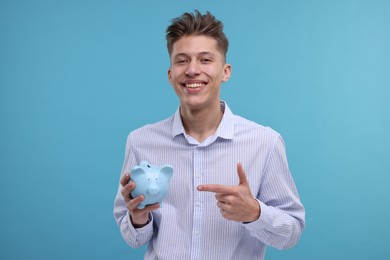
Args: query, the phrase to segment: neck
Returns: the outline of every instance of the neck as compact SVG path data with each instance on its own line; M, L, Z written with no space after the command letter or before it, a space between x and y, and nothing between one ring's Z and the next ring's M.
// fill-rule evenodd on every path
M223 113L220 108L220 104L219 101L211 108L195 110L188 109L181 107L180 109L183 125L186 133L195 139L199 142L203 141L207 138L215 133L221 120L222 120Z

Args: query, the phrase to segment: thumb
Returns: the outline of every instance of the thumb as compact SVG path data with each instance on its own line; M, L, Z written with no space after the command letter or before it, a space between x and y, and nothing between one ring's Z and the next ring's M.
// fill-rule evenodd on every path
M237 171L239 179L239 185L243 185L248 186L248 182L246 177L246 173L245 173L241 163L238 163L237 166Z

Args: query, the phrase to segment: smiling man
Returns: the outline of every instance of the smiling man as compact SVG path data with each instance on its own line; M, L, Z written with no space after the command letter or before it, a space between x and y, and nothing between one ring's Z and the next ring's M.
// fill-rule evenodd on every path
M167 44L171 65L168 71L168 79L179 99L180 104L174 115L167 119L135 130L130 133L127 140L125 157L114 207L114 215L124 240L133 248L149 243L144 259L264 259L266 245L281 249L290 248L298 242L305 225L305 211L288 167L284 142L281 136L273 130L233 114L226 102L220 100L221 83L228 81L232 70L230 65L225 62L228 49L228 41L223 31L223 24L208 12L203 15L196 10L194 14L186 13L172 21L166 32ZM170 188L162 207L158 204L149 205L142 209L136 208L144 199L143 195L133 198L130 194L136 184L130 181L130 169L144 160L161 165L168 163L174 167Z
M229 79L231 71L231 66L225 63L224 54L219 50L217 41L209 36L197 35L192 36L184 36L176 41L173 46L171 55L171 67L168 72L168 78L176 93L180 100L180 112L186 133L201 142L208 137L214 134L222 118L223 114L220 108L220 91L221 83Z

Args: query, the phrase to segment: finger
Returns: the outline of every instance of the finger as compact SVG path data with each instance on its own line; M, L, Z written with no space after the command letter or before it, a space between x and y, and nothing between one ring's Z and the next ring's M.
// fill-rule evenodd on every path
M134 188L135 188L135 184L134 182L130 182L124 186L121 191L121 193L124 198L126 202L132 198L130 193L131 193Z
M232 187L228 186L213 184L205 184L197 186L198 191L214 192L215 193L231 194L232 192Z
M221 209L225 210L226 206L227 206L226 203L219 201L217 201L217 207Z
M244 170L241 163L238 163L237 166L237 171L239 179L239 185L247 185L248 183L245 171Z
M216 200L221 202L224 203L228 203L232 200L230 199L233 194L217 193L215 195Z
M142 195L140 195L132 199L130 199L127 203L127 208L131 211L137 210L138 205L144 201L144 196ZM142 211L144 210L143 208Z
M138 196L134 199L129 202L128 205L128 209L131 211L135 212L135 211L139 213L152 211L157 209L160 208L160 204L158 203L148 205L141 209L138 208L139 204L143 202L144 200L144 199L143 195L139 195L141 196Z
M223 194L219 193L218 193L215 194L215 199L218 201L222 201L220 202L224 201L224 197Z
M129 173L125 173L121 178L120 180L120 184L124 187L129 181L130 180L130 176Z
M160 208L160 204L159 203L155 203L155 204L148 205L142 210L148 211L152 211L157 209Z

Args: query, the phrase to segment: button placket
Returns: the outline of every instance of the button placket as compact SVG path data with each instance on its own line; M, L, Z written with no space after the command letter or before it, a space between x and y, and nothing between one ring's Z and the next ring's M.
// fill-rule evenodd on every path
M193 210L193 229L192 248L191 259L200 259L201 253L199 249L201 248L201 225L203 217L202 200L202 193L197 190L197 186L201 184L202 180L202 149L198 146L194 148L193 161L193 165L194 169L193 174L194 174L193 179L194 198L193 205L194 205Z

